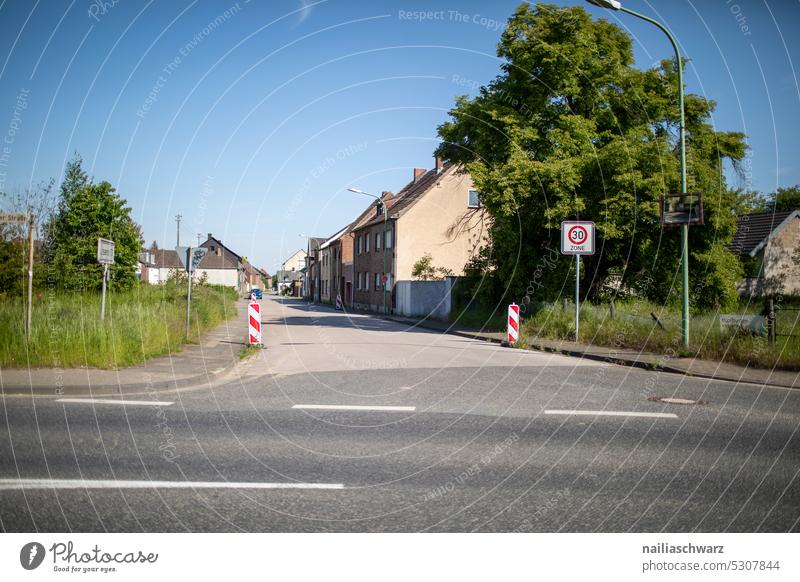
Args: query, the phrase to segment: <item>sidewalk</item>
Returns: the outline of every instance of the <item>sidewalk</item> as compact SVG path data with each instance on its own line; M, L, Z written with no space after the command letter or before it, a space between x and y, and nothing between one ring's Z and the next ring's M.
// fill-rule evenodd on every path
M137 366L113 370L104 370L89 368L69 369L47 368L21 369L0 369L0 393L4 395L78 396L145 395L152 392L199 385L209 383L235 367L240 360L239 353L246 342L247 300L241 299L236 303L237 315L204 336L199 344L184 345L180 351L170 355L153 358Z
M752 368L734 364L688 358L672 358L668 356L628 349L616 349L600 346L564 341L541 339L529 340L529 347L536 350L557 353L577 357L635 367L697 377L778 387L800 388L800 372ZM502 343L506 340L506 333L473 331L455 328L450 324L433 320L425 320L387 315L386 319L407 325L436 330L473 339Z

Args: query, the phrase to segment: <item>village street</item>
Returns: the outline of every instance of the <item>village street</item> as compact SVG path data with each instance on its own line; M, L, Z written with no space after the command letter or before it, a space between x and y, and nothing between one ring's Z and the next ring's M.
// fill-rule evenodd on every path
M235 373L215 385L118 401L58 402L52 397L5 397L0 444L0 499L4 531L788 531L800 528L800 483L798 479L800 392L696 379L520 350L405 326L363 314L352 315L298 301L269 296L263 301L265 350L239 366ZM652 396L705 400L703 405L669 405L647 400Z

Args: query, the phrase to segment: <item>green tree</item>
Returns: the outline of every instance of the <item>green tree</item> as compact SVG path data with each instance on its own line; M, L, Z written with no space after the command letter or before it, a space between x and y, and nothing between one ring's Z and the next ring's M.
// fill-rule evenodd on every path
M523 4L516 9L498 43L497 54L502 60L501 73L474 98L458 97L449 121L438 127L443 142L437 152L468 170L481 193L482 203L492 218L491 243L469 267L493 276L480 285L497 301L503 293L518 300L535 281L536 299L551 299L560 292L573 262L563 258L544 270L537 265L559 245L560 221L570 219L591 219L597 223L598 253L584 261L583 288L594 294L611 268L621 270L624 284L639 288L644 295L662 301L676 295L680 255L679 230L660 229L658 199L662 193L679 191L677 70L673 59L643 71L633 67L632 38L619 27L603 19L593 21L583 8ZM739 161L746 151L743 133L714 131L709 122L715 103L691 93L686 99L689 190L704 193L705 226L690 229L690 260L692 297L695 305L731 304L736 298L735 284L741 268L737 259L725 249L735 229L737 196L724 185L723 160Z
M769 196L767 207L768 211L780 211L800 209L800 184L788 187L780 187Z
M55 283L63 288L93 290L99 289L102 284L102 266L96 262L97 238L106 238L115 241L115 264L110 267L112 285L118 288L129 288L137 281L135 272L138 253L143 243L140 228L131 217L131 209L108 182L92 184L81 167L80 158L76 158L68 166L62 186L58 210L48 226L48 260L56 279Z

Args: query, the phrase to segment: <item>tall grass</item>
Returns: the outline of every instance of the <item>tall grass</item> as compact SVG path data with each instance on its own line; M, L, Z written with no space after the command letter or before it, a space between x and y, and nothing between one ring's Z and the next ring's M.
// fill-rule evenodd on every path
M689 356L765 368L800 369L800 337L779 336L774 346L769 344L766 337L754 335L746 331L722 327L718 313L692 315L690 322L690 342L688 350L682 344L680 311L644 301L630 301L616 304L615 318L611 319L608 305L583 305L580 314L580 342L622 349L629 349L665 354L671 357ZM523 321L521 328L521 339L550 339L575 341L574 318L574 304L564 310L561 305L545 304L539 306L533 315ZM800 333L799 311L777 311L777 328L779 334ZM657 316L664 329L650 316L651 312Z
M177 351L183 343L198 341L201 334L235 315L236 290L215 286L197 286L192 289L192 327L190 336L186 338L185 315L185 289L172 283L158 286L142 285L128 291L107 293L105 321L99 321L101 295L94 293L66 293L51 289L34 298L31 341L27 342L24 333L24 306L21 299L0 296L0 367L80 367L111 368L135 365L149 358Z

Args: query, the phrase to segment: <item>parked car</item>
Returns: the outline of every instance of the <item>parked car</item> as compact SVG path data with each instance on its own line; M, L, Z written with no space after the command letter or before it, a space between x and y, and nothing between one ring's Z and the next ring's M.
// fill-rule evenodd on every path
M254 294L256 299L261 300L263 296L262 294L262 290L257 288L254 288L250 290L249 295L252 298Z

